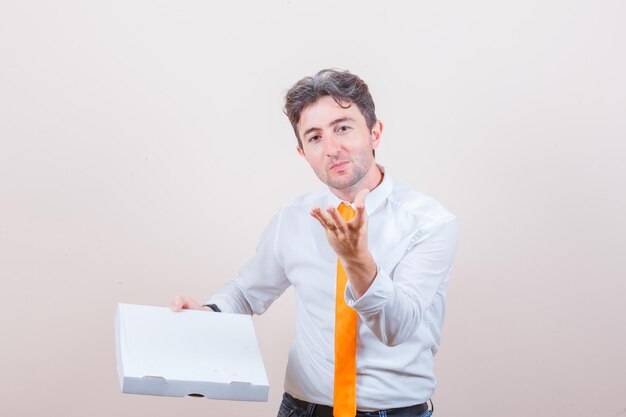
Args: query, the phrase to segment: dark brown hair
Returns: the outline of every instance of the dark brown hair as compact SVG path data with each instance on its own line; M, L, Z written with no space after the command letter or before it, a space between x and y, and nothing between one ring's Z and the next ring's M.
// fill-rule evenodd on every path
M330 96L341 106L345 108L350 107L352 103L356 104L364 118L369 129L373 128L377 120L375 113L375 106L367 85L363 80L348 71L340 71L332 69L323 69L313 76L306 77L298 81L286 94L284 112L288 117L293 128L300 148L302 148L302 143L298 133L297 126L300 120L302 110L308 105L313 103L323 96Z

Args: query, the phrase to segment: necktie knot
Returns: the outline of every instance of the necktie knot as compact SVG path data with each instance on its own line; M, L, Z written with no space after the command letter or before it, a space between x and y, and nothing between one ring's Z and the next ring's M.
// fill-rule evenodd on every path
M352 219L355 215L355 210L349 205L342 202L338 207L338 210L344 220L348 221Z

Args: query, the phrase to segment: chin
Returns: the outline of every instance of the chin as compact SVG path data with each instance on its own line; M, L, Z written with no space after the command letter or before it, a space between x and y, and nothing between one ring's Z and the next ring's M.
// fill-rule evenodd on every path
M349 189L357 182L352 178L341 181L333 181L332 179L326 182L327 185L333 188L340 190Z

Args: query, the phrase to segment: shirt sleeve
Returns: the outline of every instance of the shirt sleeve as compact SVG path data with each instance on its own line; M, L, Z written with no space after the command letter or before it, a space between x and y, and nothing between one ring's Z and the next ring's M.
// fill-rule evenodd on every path
M366 293L356 300L349 283L346 287L345 296L346 303L357 311L364 323L368 326L381 342L389 346L395 346L405 341L416 331L436 296L438 291L444 291L451 268L456 247L457 233L457 222L455 216L439 225L434 225L430 233L410 244L405 255L395 268L392 279L388 272L378 268L376 277Z
M226 284L207 300L205 304L216 304L222 312L242 314L261 314L289 287L290 283L285 274L284 268L278 257L276 242L280 227L281 211L272 218L272 219L262 234L254 256L242 268L236 278Z

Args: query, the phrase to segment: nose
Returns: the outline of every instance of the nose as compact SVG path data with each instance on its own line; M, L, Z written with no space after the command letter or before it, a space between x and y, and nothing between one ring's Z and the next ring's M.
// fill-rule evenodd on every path
M325 144L325 149L326 153L328 156L332 156L336 155L339 151L341 147L339 141L337 137L333 135L329 135L326 139Z

